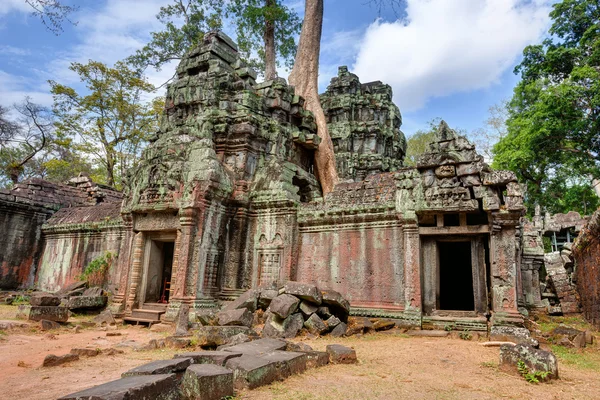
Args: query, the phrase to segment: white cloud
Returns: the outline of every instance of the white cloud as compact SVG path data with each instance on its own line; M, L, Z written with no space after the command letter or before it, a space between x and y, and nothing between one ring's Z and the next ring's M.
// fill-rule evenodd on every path
M394 90L396 102L404 112L423 108L428 99L458 92L485 88L497 82L502 74L512 67L525 46L539 40L549 26L549 0L535 0L531 1L511 0L407 0L406 20L391 23L376 21L367 30L359 49L354 71L363 81L380 80L391 85Z
M10 74L0 69L0 93L2 93L0 101L1 105L9 107L16 103L22 102L26 96L31 97L33 102L46 106L50 106L52 103L52 96L47 89L47 85L40 87L36 81L26 77Z
M28 6L24 0L0 0L0 16L14 11L23 12L30 12L31 8Z

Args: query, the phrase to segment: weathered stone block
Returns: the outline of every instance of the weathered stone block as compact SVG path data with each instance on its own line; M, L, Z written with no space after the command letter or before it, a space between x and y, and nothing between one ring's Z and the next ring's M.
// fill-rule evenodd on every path
M99 326L108 325L115 325L116 321L113 316L110 310L105 310L101 312L101 313L94 317L93 321Z
M259 292L255 288L247 291L241 295L235 300L225 306L223 310L227 311L230 310L240 309L244 308L249 310L251 313L256 311Z
M557 360L554 354L548 351L540 350L528 345L522 344L518 344L516 345L502 345L500 349L500 366L503 368L515 371L519 361L523 361L531 373L540 372L549 372L548 379L558 379L558 365Z
M203 351L199 352L192 352L177 354L173 358L187 358L191 359L193 364L213 364L221 366L224 366L229 359L241 356L243 354L240 352L222 351Z
M327 352L315 351L310 351L305 353L307 358L307 368L316 368L327 365L329 362L329 355Z
M305 353L282 351L274 351L259 356L260 357L273 363L275 363L277 372L277 379L282 380L291 376L291 375L303 373L307 367L307 357Z
M300 302L298 298L292 295L288 294L282 294L273 299L268 309L274 314L280 318L284 319L291 315L291 314L295 312Z
M263 338L245 343L230 347L224 350L227 352L247 354L256 355L260 355L268 353L279 350L286 350L287 342L283 340L270 338Z
M343 322L347 322L347 318L349 314L350 310L350 304L339 292L332 290L328 289L322 291L323 303L327 305L333 314L337 316Z
M266 337L277 338L294 338L302 328L304 323L304 319L301 313L295 313L284 319L283 319L272 313L268 317L262 332L262 335Z
M339 324L331 331L330 335L334 337L341 337L347 334L347 324L342 322Z
M245 326L249 328L252 326L253 316L251 312L247 308L238 309L230 310L223 311L218 314L219 325L224 326Z
M191 345L191 339L186 337L170 336L169 336L165 338L165 343L166 347L179 349L187 347Z
M284 292L287 294L293 295L301 299L315 304L320 305L322 301L322 295L316 286L298 282L290 281L285 284L284 288Z
M199 328L195 334L198 342L198 345L204 348L213 348L222 345L227 344L230 338L238 334L243 333L250 336L252 333L251 329L247 327L237 326L204 326Z
M331 345L327 345L326 352L329 354L330 362L336 364L351 364L357 362L357 358L355 350L351 348L337 344L333 344Z
M189 320L189 304L182 304L179 309L177 320L175 336L188 336Z
M54 321L44 320L40 320L40 329L43 331L51 330L55 329L59 329L61 326L60 324Z
M71 296L68 301L67 306L70 310L81 309L93 309L102 308L106 306L108 298L105 296Z
M45 320L59 322L67 322L69 315L69 309L65 307L45 306L30 306L29 312L28 319L35 321Z
M264 288L262 289L261 289L258 301L258 308L265 310L270 306L270 304L274 298L278 296L279 294L278 290L274 289L268 289Z
M70 353L73 354L80 356L91 357L97 356L101 353L101 349L83 348L75 348L71 349Z
M218 365L205 364L203 365L193 365L187 368L182 380L181 387L182 399L187 400L220 400L225 397L234 395L233 379L233 371Z
M492 326L490 333L490 341L497 341L512 342L516 344L525 344L530 345L537 348L539 345L538 341L532 338L528 329L522 327L508 326Z
M88 389L62 397L58 400L117 400L140 399L167 400L172 400L177 397L178 387L178 383L175 374L161 375L145 375L128 377L113 381Z
M175 359L162 360L158 360L137 367L123 373L121 376L124 377L140 375L152 375L165 374L178 373L186 370L193 360L190 358L173 358Z
M45 367L51 367L61 365L70 362L79 360L79 355L69 353L61 356L57 356L52 354L47 355L44 359L42 366Z
M37 293L30 297L30 304L33 306L59 306L61 302L60 297L51 294L45 293Z
M226 366L228 369L233 370L234 380L234 387L236 390L249 389L253 389L257 387L269 384L277 380L278 378L277 364L273 362L256 355L245 354L240 357L233 358L227 361Z
M311 303L307 301L301 301L299 307L300 310L304 316L306 318L310 317L313 314L319 309L319 307L313 303Z
M377 319L373 324L373 328L377 331L382 331L391 329L395 326L395 322L391 320L385 319Z
M320 335L327 332L328 328L321 318L316 314L312 314L304 323L304 327L308 328L308 331L314 334Z

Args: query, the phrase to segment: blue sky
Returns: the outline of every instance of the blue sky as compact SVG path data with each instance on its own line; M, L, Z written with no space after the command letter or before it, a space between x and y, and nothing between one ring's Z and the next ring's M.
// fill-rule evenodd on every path
M321 92L336 73L338 65L346 65L364 81L380 80L391 85L394 91L394 99L401 109L404 121L402 129L408 136L422 128L433 118L442 117L453 127L471 131L484 126L490 106L510 97L518 79L512 71L526 45L539 42L546 32L550 22L548 16L551 0L405 0L399 20L389 7L380 14L364 0L325 0L320 79ZM38 102L49 106L52 101L47 80L51 79L62 83L78 86L77 78L67 69L71 62L86 62L89 58L111 64L130 55L148 41L150 32L161 29L155 16L161 5L169 4L170 0L83 0L66 2L79 5L80 9L73 19L79 23L75 26L66 24L61 35L55 36L32 16L24 0L0 0L0 104L9 105L29 95ZM176 65L172 64L159 71L149 71L148 79L158 85L171 76ZM289 0L287 4L302 12L303 0Z

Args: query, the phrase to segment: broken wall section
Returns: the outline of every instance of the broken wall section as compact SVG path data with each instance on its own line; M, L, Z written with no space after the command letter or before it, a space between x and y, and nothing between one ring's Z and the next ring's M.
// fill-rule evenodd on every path
M580 296L582 309L585 317L589 322L600 328L600 208L593 215L588 223L582 230L573 246L573 254L576 264L577 289Z

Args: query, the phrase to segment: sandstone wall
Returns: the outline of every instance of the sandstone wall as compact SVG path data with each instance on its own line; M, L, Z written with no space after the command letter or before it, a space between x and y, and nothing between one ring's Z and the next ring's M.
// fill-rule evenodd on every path
M581 232L573 246L573 253L576 263L576 268L577 286L585 318L600 329L600 209L598 209L585 227Z
M43 208L25 204L17 204L13 201L6 201L0 197L0 245L0 289L15 289L21 287L28 287L33 284L35 269L40 256L41 249L43 248L41 230L43 224L52 213ZM0 193L1 197L6 197Z
M119 212L120 207L118 203L90 207L82 207L63 209L58 212L44 225L43 230L45 241L43 252L37 274L36 285L39 289L47 291L57 291L66 286L77 281L87 265L96 258L108 252L118 255L123 235L123 227ZM107 276L106 286L115 284L116 267L112 267Z

